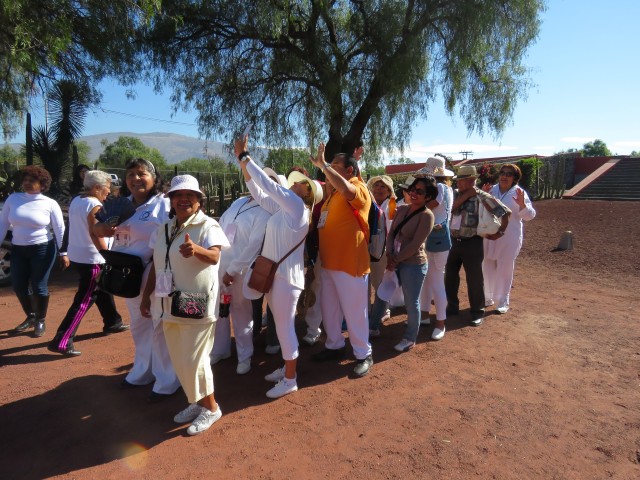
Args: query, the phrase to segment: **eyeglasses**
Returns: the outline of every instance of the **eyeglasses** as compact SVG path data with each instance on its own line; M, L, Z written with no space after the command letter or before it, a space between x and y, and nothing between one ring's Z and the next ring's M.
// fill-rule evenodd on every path
M426 195L426 191L421 189L418 189L414 187L409 187L408 190L408 192L417 194L418 195L422 196Z
M501 176L513 177L514 176L514 172L510 171L500 171L499 174Z

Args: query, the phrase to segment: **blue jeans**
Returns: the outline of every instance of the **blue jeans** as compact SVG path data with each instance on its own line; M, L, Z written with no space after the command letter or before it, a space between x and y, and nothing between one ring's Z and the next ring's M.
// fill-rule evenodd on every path
M427 271L427 264L423 264L419 265L400 263L396 270L404 296L408 323L403 338L415 342L417 338L420 325L421 310L420 305L420 295L422 287ZM388 307L388 302L383 301L376 295L372 310L370 317L370 329L375 330L379 329L381 319Z
M53 239L48 242L34 245L19 246L21 245L13 245L11 252L11 279L14 292L19 295L26 295L33 294L41 296L49 296L48 279L55 262L57 248Z

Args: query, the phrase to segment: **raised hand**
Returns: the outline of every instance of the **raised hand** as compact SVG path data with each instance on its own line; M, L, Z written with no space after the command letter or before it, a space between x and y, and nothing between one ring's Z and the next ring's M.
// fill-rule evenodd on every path
M316 157L310 156L310 160L313 165L320 169L322 169L325 165L325 160L324 156L325 150L325 145L324 143L320 143L318 147Z
M521 209L522 209L526 207L524 190L519 187L517 187L515 192L515 196L512 197L516 202Z

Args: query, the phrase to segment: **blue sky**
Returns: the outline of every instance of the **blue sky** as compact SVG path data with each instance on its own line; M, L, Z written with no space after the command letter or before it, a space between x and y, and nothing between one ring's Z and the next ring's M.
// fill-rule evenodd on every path
M525 64L532 69L531 80L535 84L528 93L528 98L519 102L510 124L498 140L491 134L469 136L461 118L446 116L440 99L431 105L428 119L415 125L410 145L404 156L420 162L436 152L445 153L456 159L462 158L461 151L472 151L475 158L530 154L548 155L571 148L580 148L584 143L598 138L604 141L613 153L624 154L640 150L640 63L637 58L640 47L637 26L640 15L640 0L613 0L609 2L570 0L549 0L538 41L529 51ZM160 97L144 86L138 86L136 100L126 99L126 89L111 82L102 84L104 94L102 108L88 115L84 135L123 131L146 133L162 131L198 137L195 112L179 112L172 117L168 91ZM43 122L41 108L33 111L35 125ZM15 141L20 142L24 137L22 133ZM393 152L388 157L399 156Z

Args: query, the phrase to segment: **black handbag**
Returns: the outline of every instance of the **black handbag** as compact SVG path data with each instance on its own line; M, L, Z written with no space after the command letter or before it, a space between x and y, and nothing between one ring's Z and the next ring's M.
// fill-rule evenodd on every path
M144 268L141 258L135 255L125 253L106 250L100 250L100 254L102 255L106 262L103 266L98 281L98 285L100 289L113 295L128 298L136 298L140 293Z

